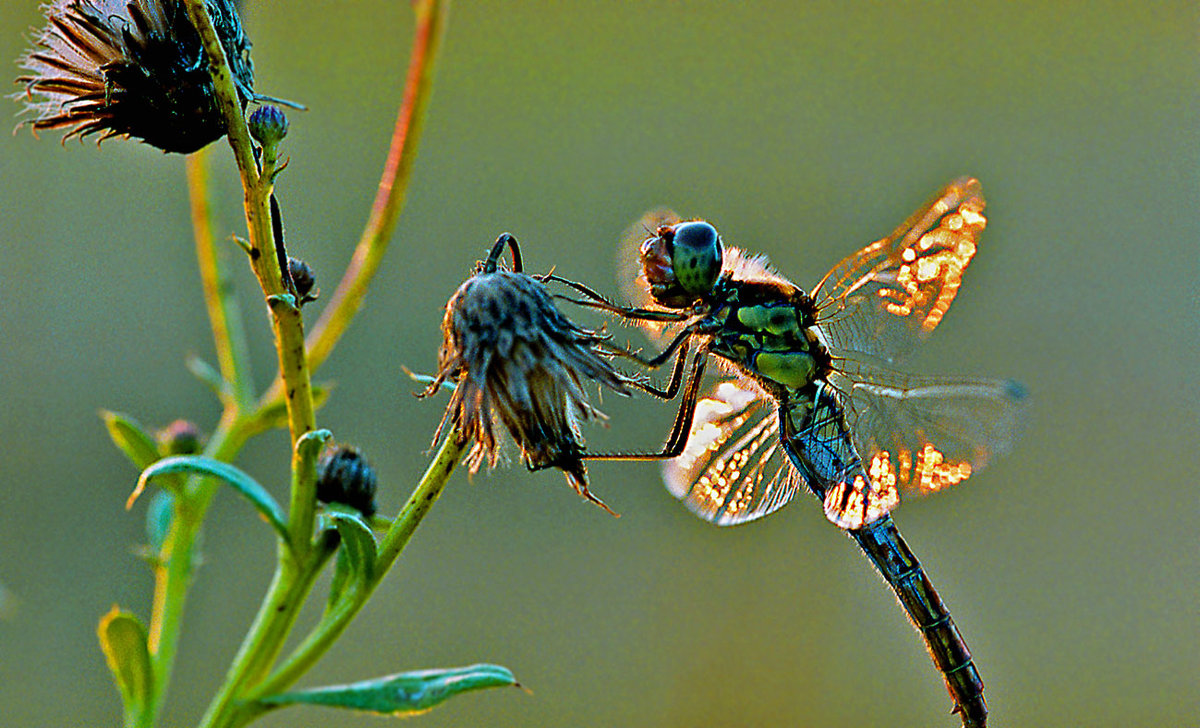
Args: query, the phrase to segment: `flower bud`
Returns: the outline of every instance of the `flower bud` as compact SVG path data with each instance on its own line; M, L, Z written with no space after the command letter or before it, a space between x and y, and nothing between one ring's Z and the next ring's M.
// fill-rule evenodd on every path
M348 446L338 446L326 449L318 463L317 492L318 500L325 503L337 503L349 506L357 510L367 517L373 516L377 509L374 499L377 488L376 476L371 466L358 449Z
M281 109L276 106L267 104L259 107L251 114L248 120L249 131L253 138L265 145L271 145L278 144L287 134L289 125L287 117Z
M294 288L298 303L302 304L317 299L317 294L313 292L316 281L315 273L307 263L297 258L288 257L288 272Z
M160 453L165 456L197 454L203 449L204 439L201 431L197 425L184 419L178 419L161 429L157 434L157 443Z

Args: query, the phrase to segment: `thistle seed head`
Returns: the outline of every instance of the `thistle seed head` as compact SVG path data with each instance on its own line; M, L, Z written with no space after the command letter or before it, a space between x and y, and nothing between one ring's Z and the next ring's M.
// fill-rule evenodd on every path
M25 88L16 96L25 100L29 117L24 122L36 132L48 129L66 129L63 139L99 134L99 141L115 136L135 137L167 152L191 153L224 135L226 130L200 40L183 3L178 0L55 0L42 6L48 25L36 35L34 46L19 63L27 73L15 80ZM254 96L250 47L233 0L208 0L208 9L231 66L242 107Z
M497 423L506 429L520 448L523 463L532 470L555 467L563 471L571 487L583 497L613 513L608 507L588 490L586 469L582 461L584 446L579 427L582 421L605 417L589 403L583 382L594 382L623 395L630 395L630 379L613 368L599 346L607 337L576 325L559 312L542 282L521 272L496 269L495 257L506 236L502 236L491 259L458 289L447 304L442 325L443 337L436 380L424 393L433 394L445 379L457 383L441 425L452 424L461 442L475 441L465 460L473 474L485 461L493 468L498 461Z

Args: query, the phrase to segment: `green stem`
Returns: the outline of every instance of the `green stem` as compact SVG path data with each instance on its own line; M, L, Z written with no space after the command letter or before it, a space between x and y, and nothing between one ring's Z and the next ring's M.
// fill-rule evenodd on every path
M186 163L191 213L198 263L204 296L210 320L219 368L224 380L231 390L232 401L239 410L249 405L251 376L249 366L248 345L240 313L228 282L223 273L213 231L209 177L209 152L207 148L187 156Z
M272 674L252 691L248 699L270 695L290 686L319 660L345 630L364 605L409 541L414 531L428 513L442 492L467 443L458 443L458 431L451 431L416 488L381 540L373 577L364 588L349 588L318 624Z
M229 141L241 175L250 248L249 255L251 266L267 299L286 294L275 250L269 206L275 170L266 159L261 175L256 164L246 122L225 54L207 11L205 0L186 0L187 9L205 49L219 105L225 118ZM305 347L302 321L297 308L293 314L275 305L272 324L280 366L280 376L287 405L290 435L293 446L300 437L315 428L315 415ZM309 533L313 524L307 523Z
M149 708L142 714L143 726L151 726L161 708L169 683L176 654L188 588L195 563L194 547L196 538L217 485L205 478L192 478L176 500L172 523L155 568L155 588L148 642L154 676L153 693ZM245 442L241 421L228 409L210 438L204 453L216 459L230 460Z
M225 119L228 137L242 180L251 265L272 313L271 318L293 449L301 437L315 429L315 415L300 311L285 289L273 237L269 205L275 174L274 158L264 158L262 172L258 171L241 105L222 46L208 14L205 0L187 0L187 10L204 47L218 102ZM281 648L318 569L308 559L315 510L307 503L315 499L315 485L311 478L298 480L300 487L293 488L288 530L296 536L293 553L280 546L275 577L256 619L247 634L221 688L206 714L203 725L219 725L224 721L237 692L265 672Z
M204 46L219 103L242 180L251 265L269 305L280 370L272 395L260 401L285 399L293 449L301 437L315 429L315 415L302 318L298 307L286 294L273 239L269 202L275 174L274 160L264 155L262 172L256 166L242 108L223 49L213 27L204 0L185 0L187 10ZM323 361L352 318L378 266L403 200L428 96L428 88L445 13L445 0L426 0L418 5L418 33L406 91L393 145L369 224L353 260L313 340L320 345L314 361ZM298 548L294 556L281 546L276 574L257 617L232 664L226 680L205 715L203 726L226 726L238 722L239 695L260 680L276 658L328 552L312 549L315 488L312 477L294 477L288 525ZM181 516L173 528L156 592L157 660L162 660L164 677L173 659L195 538L215 489L211 483L190 482L177 511ZM379 576L387 570L441 490L461 448L445 446L430 471L434 472L449 448L455 450L436 484L424 481L413 498L389 531L380 554ZM311 658L314 662L343 630L378 582L374 582L330 638ZM246 371L222 360L223 375L248 388ZM210 448L234 443L229 459L244 440L240 428L229 427L240 436L210 440ZM226 408L226 418L245 426L232 408ZM161 694L156 695L155 711L161 703Z
M299 438L315 428L315 411L306 353L302 318L296 306L281 305L281 297L286 294L275 250L269 205L275 173L274 160L265 158L261 175L256 165L246 123L225 54L207 11L205 0L187 0L188 11L205 48L220 107L225 117L229 140L241 175L250 247L250 262L265 297L271 303L272 325L286 401L291 442L294 447ZM307 546L312 530L312 508L293 508L288 516L292 533L304 533L303 543L295 544L301 550ZM293 493L293 502L315 496L315 489L309 488L307 493Z
M310 551L310 558L301 564L289 557L286 547L280 544L278 565L272 583L255 619L227 674L225 682L209 706L199 725L203 728L230 725L237 710L237 696L239 692L262 677L278 655L321 568L333 549Z

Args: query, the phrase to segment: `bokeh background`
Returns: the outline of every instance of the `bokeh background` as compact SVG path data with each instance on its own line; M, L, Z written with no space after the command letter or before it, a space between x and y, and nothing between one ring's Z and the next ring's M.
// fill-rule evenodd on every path
M1199 6L1193 2L760 3L459 3L453 8L412 191L385 265L357 321L317 379L338 382L319 423L369 452L382 476L384 511L397 509L420 473L443 403L415 400L400 368L433 369L442 303L501 230L519 236L530 268L558 272L616 291L615 239L644 210L659 203L714 220L731 243L762 251L795 280L811 286L841 256L887 232L953 176L978 175L989 199L989 230L952 313L911 366L938 372L1017 377L1033 393L1028 425L1016 452L957 490L901 507L896 519L944 595L978 660L996 726L1195 726L1198 704L1197 357ZM509 665L530 689L468 694L416 720L423 726L955 726L941 682L889 590L810 498L751 526L722 530L695 519L661 487L653 464L593 465L593 489L623 515L616 520L575 497L558 474L509 469L453 482L376 598L304 685L351 680L408 669L486 661ZM151 574L131 552L142 539L143 505L123 510L136 473L110 445L96 411L111 407L154 427L185 416L211 428L218 405L184 367L186 356L213 357L193 256L181 158L122 141L68 146L23 132L0 141L0 581L10 598L0 625L0 722L13 726L117 725L120 707L95 639L96 619L114 603L148 614ZM292 162L278 185L292 247L331 290L362 227L387 146L414 28L407 2L247 3L260 91L305 102L285 145ZM270 577L271 534L236 497L223 493L212 510L164 725L192 724L219 682ZM591 446L645 448L663 439L674 411L656 402L606 399L611 428L588 430ZM262 385L270 380L274 354L253 279L229 244ZM288 454L282 434L254 440L238 462L283 497ZM38 19L34 0L0 6L0 58L16 59ZM222 143L215 170L222 234L241 231L240 191ZM379 718L295 708L264 719L266 726L375 725Z

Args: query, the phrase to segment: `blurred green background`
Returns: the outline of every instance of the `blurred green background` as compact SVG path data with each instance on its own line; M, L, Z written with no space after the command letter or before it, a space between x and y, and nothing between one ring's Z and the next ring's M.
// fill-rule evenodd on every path
M808 287L845 254L889 231L945 182L963 173L980 177L989 201L989 231L952 313L912 366L947 373L1017 377L1033 394L1028 426L1016 451L961 489L902 506L896 520L939 587L976 655L996 726L1195 726L1200 561L1196 489L1198 322L1198 5L1194 3L460 3L453 7L413 189L385 265L357 321L317 379L338 382L319 422L369 452L381 474L383 511L396 510L419 474L444 402L416 401L400 368L433 369L442 304L501 230L518 235L530 269L549 269L615 292L614 241L629 222L657 203L715 221L729 242L769 254L780 270ZM510 666L533 695L514 690L467 695L415 720L424 726L955 726L941 682L889 590L810 498L749 527L721 530L697 520L666 493L652 464L600 464L592 467L593 490L623 515L615 520L576 497L557 474L511 468L469 480L459 473L365 613L303 684L333 683L408 669L489 661ZM137 474L110 445L96 411L111 407L158 427L181 415L211 427L218 405L182 365L189 353L213 358L193 255L181 158L122 141L66 145L22 131L0 144L0 443L0 581L16 601L0 621L0 708L5 726L117 725L120 707L95 639L95 622L114 602L147 615L151 577L130 551L142 540L143 507L122 507ZM365 219L399 100L413 23L407 2L248 3L259 91L308 103L308 114L291 113L290 167L278 184L291 245L331 291ZM192 724L217 685L266 586L273 557L270 533L237 498L223 493L212 510L164 725ZM646 448L665 437L673 410L656 402L605 399L612 428L588 430L590 446ZM262 385L272 376L273 350L253 279L229 246ZM281 432L253 441L238 462L283 497L288 457ZM17 59L38 19L34 0L0 7L0 58ZM223 142L215 174L223 235L242 230L239 189ZM264 719L264 726L375 725L380 719L296 708Z

